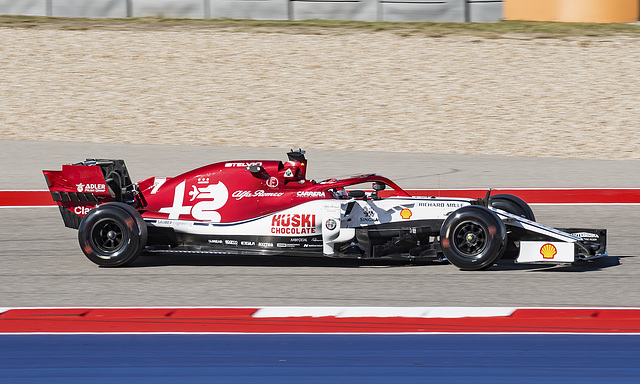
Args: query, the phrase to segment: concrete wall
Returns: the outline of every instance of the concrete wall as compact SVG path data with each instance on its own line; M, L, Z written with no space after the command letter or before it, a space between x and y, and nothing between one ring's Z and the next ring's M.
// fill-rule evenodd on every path
M348 20L371 21L378 21L378 10L379 0L329 0L325 1L313 0L291 0L292 20L318 19L331 20Z
M289 20L289 0L211 0L211 18L251 19L260 20Z
M467 5L467 21L474 22L495 22L500 20L503 14L503 0L468 0Z
M150 17L157 16L175 18L185 18L200 19L205 18L205 4L209 5L207 0L131 0L132 6L132 17Z
M295 20L314 19L337 20L416 22L426 21L435 22L489 22L502 20L502 0L0 0L0 14L19 15L41 15L39 16L108 18L119 17L163 17L200 19L207 18L255 19L260 20Z
M402 22L465 22L465 0L381 0L381 21Z
M47 0L0 0L0 14L9 15L18 15L41 16L48 16L47 5Z
M112 18L123 18L128 16L127 11L127 5L125 0L69 0L61 1L51 0L51 15L58 17L80 17L99 18L103 17Z

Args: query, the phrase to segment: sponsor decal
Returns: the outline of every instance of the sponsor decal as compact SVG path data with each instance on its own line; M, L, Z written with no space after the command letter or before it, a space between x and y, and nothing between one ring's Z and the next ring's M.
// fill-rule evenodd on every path
M371 207L367 206L363 206L363 211L365 215L369 217L374 218L377 216L375 212Z
M232 246L236 246L238 245L238 241L236 240L225 240L224 243L225 245Z
M287 169L284 174L285 179L286 178L290 178L294 177L294 174L291 169Z
M250 167L251 166L255 165L262 166L262 162L228 162L230 163L225 163L225 167L242 168Z
M431 207L446 208L444 207L451 208L459 208L465 206L466 204L459 202L422 202L418 203L419 208L420 207Z
M554 245L550 243L545 243L540 249L540 253L543 257L545 259L553 259L557 253L557 249Z
M272 188L276 188L279 184L279 183L278 179L274 177L270 177L267 181L266 183L268 187Z
M245 191L239 190L232 193L232 197L236 199L236 200L240 200L244 198L267 197L281 197L285 192L265 192L264 190L250 191Z
M106 192L106 185L104 184L88 184L78 183L80 184L76 184L77 192L95 193L104 192Z
M210 244L223 244L223 241L218 239L209 239L208 242Z
M332 219L328 219L325 224L326 228L329 230L333 230L337 227L337 223L336 220Z
M282 248L292 248L297 247L300 245L298 244L281 243L277 243L277 247Z
M440 207L444 208L445 207L445 203L443 202L429 202L427 203L419 203L418 206L423 207Z
M324 246L321 244L303 244L303 247L306 248L319 248Z
M403 219L410 219L412 215L412 211L410 209L406 209L406 208L401 210L400 215Z
M364 217L360 217L360 222L374 222L378 221L378 218L376 213L371 207L367 206L362 206Z
M596 233L584 232L580 232L576 233L571 233L571 235L576 236L588 241L599 241L597 240L601 237Z
M294 238L288 239L292 242L306 242L308 241L307 238L301 237L303 238Z
M91 210L95 207L93 206L76 206L74 209L74 213L78 215L84 216L85 215Z
M242 241L239 243L243 246L255 246L256 243L252 241Z
M298 191L296 195L297 197L308 198L316 198L325 197L325 192L323 191Z
M258 245L260 247L273 247L274 245L273 243L267 242L259 242Z
M209 184L209 177L198 177L197 179L197 183L200 184Z
M192 186L193 190L187 193L191 197L189 202L196 200L204 200L196 202L193 206L184 205L186 180L179 184L175 187L173 206L160 208L159 212L169 214L168 219L179 219L181 215L189 214L194 218L198 220L205 220L213 222L221 222L221 215L216 211L225 205L228 199L229 194L227 188L222 182L215 184L210 184L205 187L200 187Z
M316 214L277 214L272 217L271 233L276 234L288 234L292 235L307 234L311 234L316 233Z

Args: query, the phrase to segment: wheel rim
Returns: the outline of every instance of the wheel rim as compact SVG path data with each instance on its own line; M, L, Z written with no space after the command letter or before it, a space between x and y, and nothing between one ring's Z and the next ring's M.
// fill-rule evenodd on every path
M488 241L487 238L487 231L481 224L473 221L467 221L460 224L454 229L453 244L459 253L463 256L471 259L476 258L486 249Z
M124 229L118 222L108 219L104 219L95 224L92 230L92 241L96 248L98 250L102 253L108 255L112 255L121 249L124 245Z

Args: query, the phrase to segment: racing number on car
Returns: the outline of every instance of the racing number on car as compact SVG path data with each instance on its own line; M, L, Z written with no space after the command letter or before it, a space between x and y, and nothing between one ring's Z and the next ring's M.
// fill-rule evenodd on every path
M221 222L221 215L216 211L224 206L228 199L229 194L225 185L221 182L215 184L211 184L203 188L199 188L194 185L192 191L187 192L190 197L189 202L196 200L205 200L199 201L192 206L188 205L184 205L186 180L176 186L174 194L173 206L160 208L159 212L168 214L170 219L179 219L181 214L189 214L197 220L205 220L215 222Z

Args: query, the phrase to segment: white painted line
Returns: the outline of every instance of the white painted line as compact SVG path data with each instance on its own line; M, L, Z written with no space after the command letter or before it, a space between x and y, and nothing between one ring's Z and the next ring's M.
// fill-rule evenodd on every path
M395 317L418 318L452 318L475 317L500 317L509 316L518 308L512 307L266 307L258 310L252 317L257 318L313 317L326 317L347 318L370 317Z

